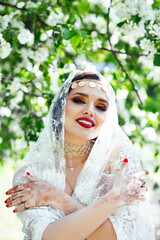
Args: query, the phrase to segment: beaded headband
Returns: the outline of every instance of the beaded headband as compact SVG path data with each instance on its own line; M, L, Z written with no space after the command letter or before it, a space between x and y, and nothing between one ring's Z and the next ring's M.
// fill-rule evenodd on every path
M88 84L91 88L95 88L96 87L96 83L97 84L101 85L101 89L105 92L107 92L107 88L106 84L105 84L100 81L98 81L94 80L94 81L90 79L86 79L88 80L78 80L74 81L71 85L71 88L74 89L78 86L82 87L86 85L87 81L88 83Z

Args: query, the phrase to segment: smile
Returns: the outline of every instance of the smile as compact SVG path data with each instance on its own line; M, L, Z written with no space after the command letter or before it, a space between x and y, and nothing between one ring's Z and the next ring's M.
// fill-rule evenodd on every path
M78 124L85 128L91 128L95 126L94 120L93 122L91 119L84 118L80 118L76 120Z

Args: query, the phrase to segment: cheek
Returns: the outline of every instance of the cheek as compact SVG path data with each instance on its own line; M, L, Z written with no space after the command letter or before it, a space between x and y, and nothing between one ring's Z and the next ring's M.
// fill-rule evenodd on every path
M99 125L100 125L104 123L106 118L106 113L102 113L104 114L100 114L98 115L98 119Z

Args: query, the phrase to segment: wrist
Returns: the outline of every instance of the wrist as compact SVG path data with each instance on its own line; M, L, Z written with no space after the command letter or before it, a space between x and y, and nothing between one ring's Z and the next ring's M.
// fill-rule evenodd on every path
M103 198L104 198L104 201L108 203L114 208L115 208L115 210L122 205L122 203L119 197L119 195L117 195L115 191L113 190L115 189L111 189L110 191L105 194Z
M66 204L64 206L64 212L67 216L68 215L81 209L85 206L84 205L80 203L69 195L68 194Z

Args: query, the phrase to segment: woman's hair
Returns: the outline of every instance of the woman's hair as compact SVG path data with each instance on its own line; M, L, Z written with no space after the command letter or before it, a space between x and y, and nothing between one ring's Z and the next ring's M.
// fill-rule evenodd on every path
M56 105L55 103L54 105L52 115L52 119L53 123L52 126L54 133L55 131L56 139L59 140L59 136L61 132L62 128L62 118L61 120L62 115L63 103L62 99L57 99ZM79 80L88 79L96 80L100 81L100 78L95 74L91 72L85 72L83 73L82 73L75 75L73 79L72 78L72 82ZM68 93L69 95L69 93L72 89L70 86Z
M85 73L81 73L76 75L75 76L72 81L73 82L77 80L87 79L100 80L98 76L96 74L89 72L83 72Z

